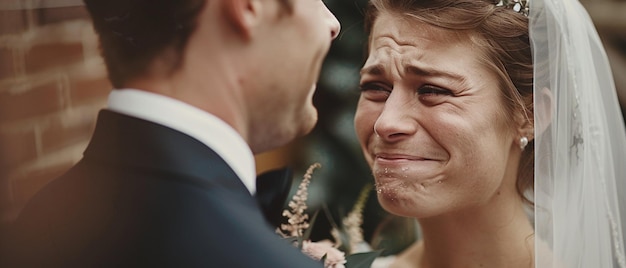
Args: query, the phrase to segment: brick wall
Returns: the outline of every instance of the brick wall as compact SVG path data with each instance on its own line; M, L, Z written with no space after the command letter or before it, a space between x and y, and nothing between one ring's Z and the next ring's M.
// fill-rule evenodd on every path
M99 56L97 40L83 6L71 5L63 7L42 8L38 6L25 7L46 1L26 1L19 2L22 6L0 9L0 210L0 221L5 222L13 218L21 206L42 186L63 172L79 159L92 132L97 111L104 106L110 87L102 61Z

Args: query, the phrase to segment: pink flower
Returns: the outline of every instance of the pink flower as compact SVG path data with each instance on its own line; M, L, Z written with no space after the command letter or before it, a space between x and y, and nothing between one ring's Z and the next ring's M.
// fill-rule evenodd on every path
M328 240L321 241L317 242L312 242L309 240L304 240L302 246L302 252L313 258L313 259L320 260L326 255L324 263L325 268L345 268L344 264L346 264L345 253L341 251L334 247L332 243Z

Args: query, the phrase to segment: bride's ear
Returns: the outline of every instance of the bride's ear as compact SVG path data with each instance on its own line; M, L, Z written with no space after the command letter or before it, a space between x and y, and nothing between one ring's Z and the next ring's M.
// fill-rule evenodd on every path
M553 116L553 111L555 106L554 102L554 98L552 93L549 89L544 87L540 91L535 93L534 107L535 129L535 136L540 135L546 130L551 123ZM539 113L536 111L542 111Z
M553 102L553 96L551 91L547 88L542 88L539 92L535 92L533 104L533 113L529 112L523 116L518 117L519 123L518 134L520 138L525 137L529 140L534 140L535 137L542 134L547 129L551 122L553 115L553 109L555 106ZM540 113L536 112L540 110Z
M516 133L517 131L516 141L521 144L517 144L523 147L521 138L525 138L526 143L533 140L535 135L534 126L534 120L532 111L520 108L515 114L515 121L517 126Z

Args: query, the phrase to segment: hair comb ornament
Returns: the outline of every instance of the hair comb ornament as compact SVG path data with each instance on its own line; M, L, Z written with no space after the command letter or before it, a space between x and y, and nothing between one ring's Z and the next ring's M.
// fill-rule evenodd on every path
M496 5L496 6L500 6L505 7L505 8L514 10L514 11L524 15L528 17L529 13L529 0L500 0Z

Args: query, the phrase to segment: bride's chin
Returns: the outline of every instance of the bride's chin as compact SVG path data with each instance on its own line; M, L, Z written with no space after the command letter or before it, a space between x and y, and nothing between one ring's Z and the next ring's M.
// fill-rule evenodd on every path
M406 190L406 186L402 183L398 181L385 181L377 180L375 186L377 194L379 198L384 200L391 201L398 199L399 195L403 194Z
M382 186L377 186L376 190L379 202L384 209L389 212L401 216L411 216L407 215L406 211L414 210L417 204L414 203L411 198L409 193L404 189L397 187L389 187L388 185Z
M426 189L423 185L418 183L403 179L400 179L392 177L377 177L375 186L376 190L379 197L391 201L409 198L417 194L427 194Z
M433 203L433 196L429 196L429 193L420 185L411 185L406 182L400 182L396 181L392 183L377 183L376 186L377 197L382 208L383 208L388 212L398 216L416 218L424 218L439 214L441 208Z

